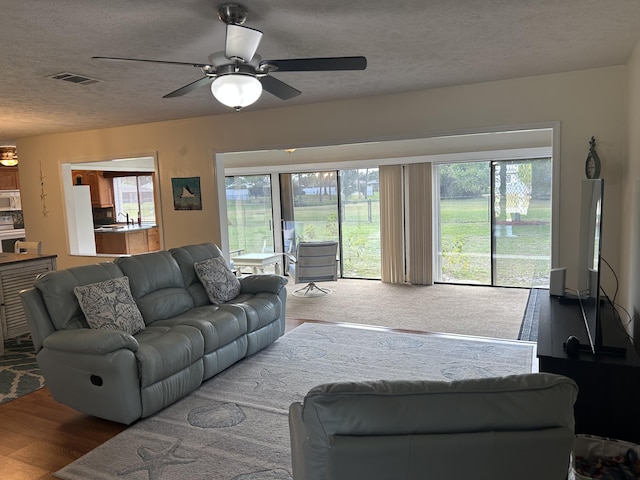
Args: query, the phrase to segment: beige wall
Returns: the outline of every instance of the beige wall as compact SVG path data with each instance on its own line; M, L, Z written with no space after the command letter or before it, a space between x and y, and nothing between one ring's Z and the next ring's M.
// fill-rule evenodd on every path
M72 258L68 254L59 170L62 163L135 156L157 152L162 196L162 217L159 223L164 228L164 247L209 241L219 242L219 233L214 174L214 154L222 152L336 144L505 129L515 126L560 123L560 206L559 244L556 265L568 267L568 287L577 284L577 256L579 193L590 136L596 136L598 152L603 163L602 174L606 181L604 255L617 272L619 267L621 184L626 148L627 111L626 106L627 67L614 67L431 90L310 105L198 118L108 129L19 139L21 185L27 235L30 240L43 240L43 251L59 254L59 268L94 262L95 258ZM202 184L203 211L173 211L170 178L200 176ZM42 215L40 167L42 171L48 214Z

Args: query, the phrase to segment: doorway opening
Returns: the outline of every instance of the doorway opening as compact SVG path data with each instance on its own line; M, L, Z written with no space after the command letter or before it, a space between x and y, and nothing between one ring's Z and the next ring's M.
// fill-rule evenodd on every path
M245 247L242 237L232 232L235 213L225 211L243 207L230 205L229 189L224 188L230 177L237 178L263 174L270 184L269 201L261 201L264 214L261 240L248 247L248 252L260 252L264 249L279 254L294 248L299 239L337 235L340 243L340 268L343 278L381 278L383 253L400 265L404 262L404 274L395 275L392 281L407 281L407 261L417 258L407 254L405 235L419 224L432 226L433 236L427 255L432 264L427 267L433 275L430 281L495 285L512 284L510 279L503 280L502 275L510 255L505 239L514 240L505 232L510 225L523 237L527 227L534 227L535 222L531 217L541 199L548 202L538 227L547 233L544 252L521 255L528 260L534 260L536 273L516 285L547 285L548 272L558 254L557 223L559 207L557 200L559 162L549 160L558 154L555 144L558 135L557 124L531 129L478 133L354 144L306 147L291 149L223 153L216 155L219 191L221 246L226 254ZM439 168L455 164L472 164L484 162L483 189L478 198L484 231L471 242L478 251L469 251L465 238L453 238L458 249L442 250L440 231L446 230L446 221L441 225L441 216L446 216L446 209L440 210L440 205L460 198L439 197L441 176L436 173ZM403 213L398 214L399 227L385 226L402 233L402 238L393 244L393 251L381 252L380 239L380 202L378 190L378 168L388 166L404 166L415 163L428 165L434 182L431 186L434 193L423 206L423 214L414 207L417 218L405 218ZM500 187L492 179L501 161L535 161L547 159L547 176L538 177L532 172L532 182L547 181L544 194L537 183L533 184L526 215L506 206L500 211ZM472 256L484 258L483 277L470 279L465 277L446 278L450 272L441 266L446 262L474 267L470 262ZM375 272L371 273L359 265L349 269L349 258L375 258ZM390 198L383 198L384 204L407 205L406 190L401 186ZM350 194L346 184L349 170L358 172L350 183L356 185ZM320 199L327 213L314 216L306 213L318 208ZM510 183L503 199L509 204L513 196ZM356 219L353 237L348 234L350 218ZM350 211L352 201L360 204L355 217ZM500 229L493 230L494 223L504 230L504 238L496 237ZM366 179L362 171L375 172L375 177ZM510 219L500 218L499 211L508 212ZM314 195L317 205L311 205ZM377 228L374 234L367 228Z
M161 218L161 208L157 161L155 155L148 156L62 164L62 180L66 211L67 228L70 255L94 256L98 255L119 256L160 250L162 246L162 231L158 223Z

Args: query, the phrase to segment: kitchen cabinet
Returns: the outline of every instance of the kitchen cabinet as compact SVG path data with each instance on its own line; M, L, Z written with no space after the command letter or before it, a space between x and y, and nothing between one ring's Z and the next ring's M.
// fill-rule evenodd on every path
M75 185L82 184L89 185L90 189L91 201L92 207L111 207L114 205L113 196L113 188L111 179L105 178L102 171L82 171L74 170L72 173L73 181Z
M131 226L116 230L108 231L95 231L96 247L96 253L101 254L134 254L145 253L160 250L159 232L157 227L145 227Z
M0 167L0 190L17 190L20 188L19 183L19 176L18 167Z
M148 245L148 251L150 252L157 251L161 249L160 242L159 227L154 227L149 229L147 234L148 238L147 237Z
M46 255L4 253L0 255L0 356L4 354L4 340L8 338L14 338L30 332L19 294L21 290L31 287L39 274L56 269L56 255Z

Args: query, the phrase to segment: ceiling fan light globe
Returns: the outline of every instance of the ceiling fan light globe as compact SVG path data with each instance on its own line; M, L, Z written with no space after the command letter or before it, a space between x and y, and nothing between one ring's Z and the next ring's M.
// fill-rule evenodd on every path
M262 83L255 77L250 75L238 74L228 74L216 78L211 85L211 90L214 97L221 103L229 107L237 109L246 107L254 103L260 98L262 91Z

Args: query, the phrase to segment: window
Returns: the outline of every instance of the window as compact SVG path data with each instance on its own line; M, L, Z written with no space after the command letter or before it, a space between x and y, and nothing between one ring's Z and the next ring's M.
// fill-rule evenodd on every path
M132 176L113 177L113 182L114 200L116 215L124 214L128 214L129 218L135 220L140 218L142 223L156 223L153 182L153 175L136 175Z

